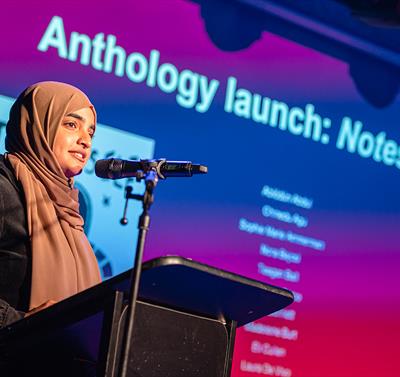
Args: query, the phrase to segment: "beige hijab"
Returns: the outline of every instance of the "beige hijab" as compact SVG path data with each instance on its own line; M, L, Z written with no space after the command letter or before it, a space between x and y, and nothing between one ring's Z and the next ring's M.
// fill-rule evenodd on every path
M7 125L6 148L6 157L13 167L16 178L22 185L26 202L27 221L32 253L32 274L30 310L49 300L60 301L100 282L101 281L97 262L91 247L83 231L83 219L79 213L78 190L73 188L73 181L65 176L52 150L57 130L63 117L69 113L89 106L95 112L94 108L85 94L73 86L56 82L41 82L26 89L18 98L11 109L9 121Z

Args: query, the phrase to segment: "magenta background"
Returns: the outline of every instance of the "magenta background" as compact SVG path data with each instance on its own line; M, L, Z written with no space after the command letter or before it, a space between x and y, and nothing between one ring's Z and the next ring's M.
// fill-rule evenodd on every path
M386 210L369 211L367 202L364 211L352 209L345 200L342 208L335 200L330 208L321 208L313 212L309 232L327 241L328 249L322 253L299 247L303 255L302 267L292 264L286 267L301 270L301 283L290 285L278 280L270 281L257 274L257 262L266 260L255 253L261 240L237 230L238 216L262 220L254 204L238 199L235 207L225 204L197 202L163 202L162 195L152 218L152 234L146 248L146 259L165 254L179 254L253 278L301 291L304 296L303 302L291 305L297 312L296 322L287 322L274 318L265 318L259 322L299 329L299 341L293 342L271 339L271 343L285 345L289 355L283 360L248 354L251 339L266 341L264 337L238 330L232 376L253 376L239 371L240 358L290 367L295 376L315 377L346 376L397 376L397 345L400 332L399 253L399 211L391 204L398 192L399 172L370 162L363 172L369 179L360 179L359 185L381 185L383 196L386 177L391 177ZM379 127L383 119L389 135L399 140L399 130L390 128L397 125L399 117L398 103L380 112L364 103L349 76L347 64L265 32L262 41L241 52L229 53L217 49L206 34L198 5L187 1L158 1L144 2L115 2L108 4L90 1L84 2L72 1L61 3L42 1L39 10L36 2L2 3L0 65L1 75L0 86L1 94L15 96L29 83L50 79L67 81L84 89L98 108L99 122L127 125L126 120L136 116L142 123L131 130L146 136L145 113L140 113L139 106L169 106L179 117L186 111L178 107L173 96L141 84L133 84L125 78L120 78L59 58L54 51L38 52L36 47L53 14L63 17L66 32L77 31L93 36L99 32L116 35L118 43L130 52L137 51L147 53L153 48L161 51L161 61L173 62L179 69L187 68L224 82L229 75L237 77L241 86L295 104L310 102L317 104L319 113L333 118L348 115L368 120L370 128ZM222 113L223 97L219 93L210 112L218 110ZM333 151L333 145L329 151L345 160L356 160L357 156L344 156L344 152ZM149 116L148 132L151 137L158 122ZM233 122L233 115L221 114L218 121ZM289 143L307 143L287 137ZM257 127L243 120L244 127ZM115 112L120 105L125 115ZM315 156L309 155L310 163L315 163ZM184 238L176 229L185 229ZM274 266L286 266L274 260ZM198 115L199 123L207 116ZM134 104L132 110L122 105ZM156 149L163 141L157 140ZM207 233L202 232L207 222Z

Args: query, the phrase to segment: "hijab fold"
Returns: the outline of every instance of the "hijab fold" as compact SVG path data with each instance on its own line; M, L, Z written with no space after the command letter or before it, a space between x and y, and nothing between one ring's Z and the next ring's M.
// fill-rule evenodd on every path
M65 115L89 106L96 116L94 108L84 93L71 85L55 82L41 82L26 89L18 98L11 109L6 131L6 158L12 166L16 177L22 186L26 203L27 225L31 242L32 262L32 272L30 310L49 300L60 301L100 282L100 275L96 259L90 244L83 231L84 222L79 212L78 190L73 188L73 181L65 176L52 150L58 128Z

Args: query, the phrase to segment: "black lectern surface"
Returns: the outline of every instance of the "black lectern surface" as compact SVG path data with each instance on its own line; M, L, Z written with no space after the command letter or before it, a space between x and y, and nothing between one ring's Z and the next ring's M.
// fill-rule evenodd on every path
M167 256L148 261L143 266L139 295L138 315L130 360L130 376L161 377L229 377L236 327L255 320L287 306L293 301L292 292L265 284L187 259L175 256ZM117 376L122 325L125 311L124 299L129 295L130 270L1 330L0 331L0 371L8 370L9 376L53 376Z
M284 289L269 285L190 260L176 256L167 256L151 260L143 264L143 269L139 294L140 298L170 307L205 315L211 318L235 320L239 327L254 320L272 313L290 304L293 299L292 293ZM129 280L125 280L115 286L120 290L125 290L129 288Z

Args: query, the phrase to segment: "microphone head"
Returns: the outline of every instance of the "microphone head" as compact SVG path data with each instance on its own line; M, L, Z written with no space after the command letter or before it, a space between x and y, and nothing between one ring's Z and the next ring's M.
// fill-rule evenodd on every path
M120 178L122 169L122 164L123 160L117 159L103 159L101 160L97 160L95 164L95 173L97 177L111 179L116 179Z
M95 164L95 174L97 177L104 178L108 178L108 172L109 160L97 160Z

